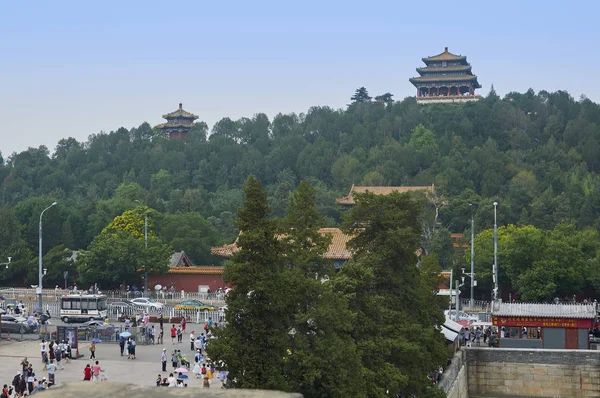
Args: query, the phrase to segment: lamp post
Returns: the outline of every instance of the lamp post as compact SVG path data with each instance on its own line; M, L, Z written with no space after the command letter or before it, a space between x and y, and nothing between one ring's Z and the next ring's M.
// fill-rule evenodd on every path
M499 291L498 280L498 261L497 257L498 245L497 217L497 208L498 202L493 202L494 208L494 265L493 269L494 287L494 295L493 293L494 300L497 300Z
M145 217L144 222L144 229L145 249L147 255L148 232L148 222L147 211L148 210L144 209L144 213ZM144 270L144 295L148 296L148 278L147 265L145 261ZM134 201L138 203L140 203L141 204L139 200Z
M8 257L8 262L5 263L1 263L0 266L5 265L6 267L6 269L8 269L10 264L11 264L12 257Z
M43 271L42 260L42 245L43 241L42 232L42 218L44 213L49 209L57 204L57 202L53 202L51 205L46 208L40 213L39 224L39 246L38 261L39 267L38 272L39 272L38 276L39 280L38 283L39 305L39 309L38 307L39 314L43 314L43 305L42 284L42 280L44 275Z
M471 211L471 272L470 276L471 280L470 301L470 306L473 310L474 302L474 290L475 282L474 259L474 226L473 205L469 204Z

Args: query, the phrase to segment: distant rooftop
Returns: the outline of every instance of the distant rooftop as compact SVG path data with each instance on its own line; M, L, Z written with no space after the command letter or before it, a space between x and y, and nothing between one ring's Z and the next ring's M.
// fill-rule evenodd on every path
M353 196L354 193L364 193L368 191L374 194L379 195L388 195L393 192L405 193L415 191L426 191L435 192L435 187L433 184L429 186L354 186L353 184L348 195L342 198L336 199L336 204L349 205L354 205L355 203Z
M596 303L584 304L557 304L535 303L506 303L500 301L492 303L492 316L515 316L563 318L595 319L597 312Z
M352 236L344 234L339 228L320 228L319 233L324 236L331 235L332 239L330 244L323 256L325 258L335 260L347 260L352 258L352 252L347 246L348 242L352 239ZM235 243L211 248L211 254L217 256L227 258L231 258L235 252L240 251L237 238Z

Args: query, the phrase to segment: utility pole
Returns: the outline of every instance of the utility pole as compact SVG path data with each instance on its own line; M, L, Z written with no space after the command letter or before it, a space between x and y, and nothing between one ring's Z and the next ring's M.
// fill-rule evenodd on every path
M474 259L474 226L473 205L469 204L471 211L471 272L470 276L471 280L470 301L470 308L473 309L474 307L474 290L475 282Z
M146 209L145 213L144 234L145 242L145 246L146 256L147 254L148 232L148 218L147 211ZM150 297L148 294L148 280L147 261L147 257L145 262L144 269L145 273L144 280L144 293L146 297Z
M498 242L497 219L497 207L498 203L493 201L494 209L494 265L493 269L494 285L494 292L493 296L494 300L498 299L499 290L498 271L498 261L497 257L498 247Z
M453 287L452 289L453 281L453 269L451 269L450 282L449 287L450 295L449 308L448 317L451 318L452 303L453 293Z
M46 208L40 213L39 222L39 243L38 260L39 270L38 277L39 279L37 292L39 296L39 303L38 314L42 315L43 311L43 306L42 283L43 277L44 275L42 261L42 247L43 243L42 226L42 218L44 213L49 209L57 204L57 202L53 202L51 205Z
M145 218L144 219L144 228L145 250L147 256L148 231L148 214L147 207L143 206ZM144 266L144 294L146 297L150 297L148 294L148 280L147 261L147 257ZM139 200L135 200L135 202L141 205L141 203Z

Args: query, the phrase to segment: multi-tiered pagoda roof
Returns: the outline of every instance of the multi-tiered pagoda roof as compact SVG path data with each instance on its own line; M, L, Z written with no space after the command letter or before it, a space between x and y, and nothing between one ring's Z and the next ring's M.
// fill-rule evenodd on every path
M476 75L473 75L471 66L467 61L466 56L458 55L449 52L447 46L443 52L434 56L422 58L422 61L427 65L424 67L420 67L416 69L420 76L408 79L417 89L417 102L422 103L459 102L477 100L481 97L475 94L475 89L481 88Z
M182 109L182 102L177 110L166 114L162 116L167 122L156 126L156 128L162 131L166 136L170 138L185 139L189 130L193 127L195 120L199 118L198 116L186 111Z

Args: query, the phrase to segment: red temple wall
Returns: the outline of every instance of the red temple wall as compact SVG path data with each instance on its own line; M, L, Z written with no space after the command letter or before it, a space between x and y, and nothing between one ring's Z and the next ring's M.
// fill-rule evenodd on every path
M225 287L226 285L221 275L182 274L165 274L163 275L153 275L149 276L149 288L152 288L158 284L169 287L174 284L176 290L179 291L183 290L187 292L198 292L198 286L201 285L206 286L207 284L213 293L218 287Z

